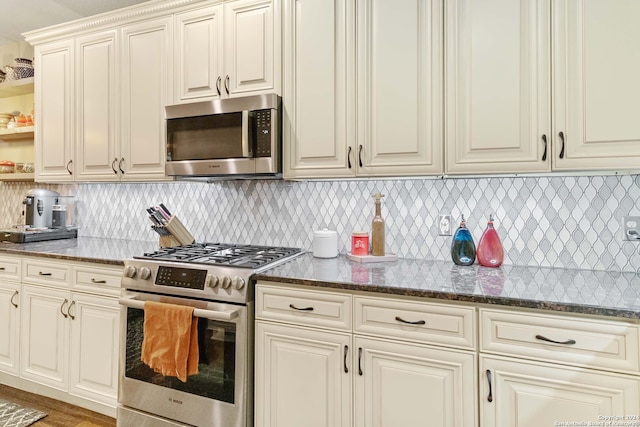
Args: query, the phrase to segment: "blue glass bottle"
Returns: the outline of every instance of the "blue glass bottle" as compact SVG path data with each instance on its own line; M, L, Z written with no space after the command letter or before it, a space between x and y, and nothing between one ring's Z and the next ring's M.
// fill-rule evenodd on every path
M466 227L464 216L462 214L462 220L459 227L454 234L451 246L451 256L454 263L458 265L467 266L471 265L474 263L476 256L476 248L471 234Z

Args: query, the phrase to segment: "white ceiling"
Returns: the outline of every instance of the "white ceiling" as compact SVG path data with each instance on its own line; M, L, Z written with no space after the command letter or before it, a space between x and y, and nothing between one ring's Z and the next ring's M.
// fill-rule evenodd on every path
M21 0L0 0L0 45L24 40L22 33L100 13L145 2L146 0Z

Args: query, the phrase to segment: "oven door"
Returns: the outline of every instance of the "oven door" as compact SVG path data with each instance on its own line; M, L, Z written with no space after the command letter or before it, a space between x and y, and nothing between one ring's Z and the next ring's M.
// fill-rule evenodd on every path
M213 426L244 427L251 425L252 361L249 356L253 351L251 335L252 327L252 307L173 297L155 294L127 292L120 300L121 308L121 333L120 376L118 400L119 406L138 410L151 416L158 416L195 426ZM199 363L198 374L189 376L185 384L174 377L167 377L155 372L141 361L145 301L154 301L194 307L194 317L198 318Z

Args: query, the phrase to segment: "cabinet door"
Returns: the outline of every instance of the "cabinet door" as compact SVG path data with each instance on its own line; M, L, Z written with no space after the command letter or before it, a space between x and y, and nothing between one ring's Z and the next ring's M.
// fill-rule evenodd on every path
M482 356L480 360L481 385L480 394L482 425L486 427L533 427L558 425L558 422L570 421L580 425L599 425L602 416L621 415L636 415L640 413L640 378L590 370L537 363Z
M171 103L172 61L172 17L168 17L145 21L122 28L122 91L121 118L122 128L121 155L119 167L124 171L122 179L132 181L141 180L168 179L164 172L166 157L164 106Z
M20 285L6 282L0 278L0 328L2 332L0 334L0 371L12 374L17 376L19 372L18 356L19 352L18 348L20 333L20 320L19 316L20 302Z
M69 311L70 325L70 393L115 407L117 398L119 327L119 305L116 299L73 293Z
M255 427L347 427L351 425L351 416L352 368L350 364L351 338L350 334L322 331L274 324L258 321L256 325L255 380Z
M560 170L638 169L640 164L640 92L640 80L637 73L640 68L640 56L636 54L640 49L640 2L633 0L621 0L613 2L605 0L564 0L554 2L554 129L554 168Z
M117 147L118 139L116 134L118 121L116 105L118 64L116 30L100 33L76 39L76 156L76 180L107 181L119 180L118 164L120 157Z
M35 136L35 180L42 182L50 181L61 182L74 180L73 147L73 132L72 127L74 74L73 63L73 40L35 46L35 61L38 69L35 75L35 85L36 89L34 98L36 119Z
M447 2L447 41L446 132L446 173L520 172L549 171L551 166L550 103L550 50L549 45L550 23L548 0L455 0Z
M358 141L357 154L358 174L371 175L416 175L437 174L442 172L442 73L442 0L358 0L357 42L358 62L357 80L358 84Z
M175 60L176 83L175 92L176 102L219 98L222 91L223 41L222 4L212 6L175 15L176 29Z
M355 135L355 0L284 0L283 39L285 43L283 55L283 160L284 166L283 175L288 178L341 177L354 176L356 171L354 139Z
M230 96L241 96L258 93L280 93L280 85L281 71L280 47L279 28L279 10L275 10L280 1L264 0L260 1L252 0L241 0L225 3L225 61L225 74L222 78L225 91Z
M24 332L21 336L20 366L21 376L27 379L59 389L67 391L68 387L68 320L69 296L68 292L41 287L23 285L21 300L21 324Z
M419 426L466 427L477 427L476 407L477 403L476 384L475 353L405 344L398 342L363 338L356 335L354 347L355 403L355 427L415 427Z

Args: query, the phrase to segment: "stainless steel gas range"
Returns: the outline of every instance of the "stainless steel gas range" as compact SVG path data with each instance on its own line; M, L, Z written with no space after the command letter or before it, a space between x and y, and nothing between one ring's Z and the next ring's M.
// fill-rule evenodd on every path
M168 248L126 260L122 282L123 293L120 299L121 308L120 365L117 423L119 427L144 426L208 426L245 427L253 425L253 305L254 293L250 278L255 274L302 254L303 250L295 248L207 243L201 243L173 248ZM197 318L199 355L198 374L189 376L186 382L157 373L141 361L144 320L144 304L147 300L194 307L193 315Z

